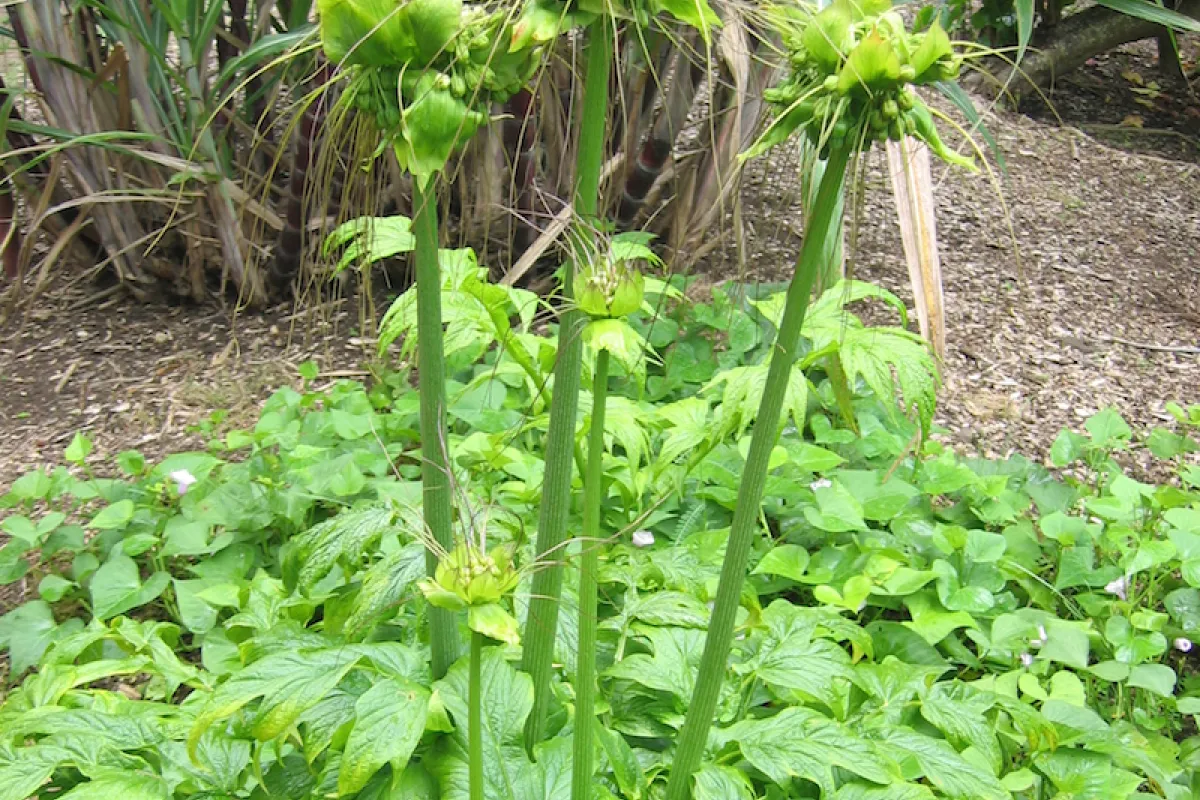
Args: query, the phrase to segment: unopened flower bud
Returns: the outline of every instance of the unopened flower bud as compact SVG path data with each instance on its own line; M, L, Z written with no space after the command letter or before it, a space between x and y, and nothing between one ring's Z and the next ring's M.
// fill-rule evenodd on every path
M632 543L635 547L642 548L648 547L653 545L655 541L653 533L647 530L640 530L633 533L631 539Z

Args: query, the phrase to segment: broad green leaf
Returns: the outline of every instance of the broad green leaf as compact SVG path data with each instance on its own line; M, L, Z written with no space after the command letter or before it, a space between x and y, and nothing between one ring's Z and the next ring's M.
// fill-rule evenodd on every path
M1122 682L1128 678L1131 670L1129 665L1123 662L1112 660L1106 660L1098 663L1088 668L1090 672L1103 680L1115 683Z
M513 668L507 661L501 648L487 647L483 652L481 678L485 735L494 745L520 743L524 724L533 704L533 688L529 677ZM466 740L465 722L467 717L468 681L468 664L465 656L451 668L446 677L434 685L446 708L455 719L464 744Z
M1051 675L1049 696L1063 702L1081 707L1085 706L1087 701L1086 691L1082 682L1076 674L1067 670L1061 670Z
M752 574L778 575L799 582L809 562L809 554L805 549L797 545L787 544L782 544L776 546L765 555L753 569Z
M970 468L951 456L947 455L936 459L927 461L921 464L921 472L922 480L920 484L921 491L930 495L941 495L960 491L977 483L979 478Z
M1139 687L1164 697L1173 696L1177 678L1175 671L1169 666L1162 664L1140 664L1133 667L1127 680L1126 685L1133 687Z
M902 623L878 620L867 625L866 629L871 635L876 658L883 660L888 656L893 656L906 663L945 669L948 665L946 659L928 642L926 638Z
M132 501L125 499L109 505L96 514L90 522L89 527L101 530L109 530L125 527L132 520L135 508Z
M57 626L50 605L42 600L35 600L22 605L0 617L0 647L7 647L10 663L9 675L18 676L27 669L38 664L46 649L53 640Z
M45 472L39 470L24 474L13 483L9 491L10 495L18 500L25 501L39 500L43 499L51 492L53 485L49 477Z
M91 440L80 432L76 432L70 443L64 453L64 457L67 461L81 466L93 449L93 444Z
M56 574L49 574L42 578L38 585L39 596L44 600L51 603L58 602L77 585L73 582Z
M600 743L616 782L624 797L635 800L642 794L645 784L645 775L642 767L625 737L605 726L600 720L596 720L594 728L596 739Z
M463 0L409 0L403 7L411 28L420 60L417 65L429 64L448 48L459 29L463 13Z
M1148 661L1157 657L1167 650L1167 642L1165 636L1158 632L1140 632L1135 630L1130 620L1122 616L1112 616L1105 622L1104 638L1114 647L1114 658L1118 661L1132 665Z
M668 591L659 591L648 595L627 599L622 617L655 626L666 627L674 626L688 628L707 628L710 617L710 610L694 596L682 592Z
M1050 459L1053 466L1061 468L1066 466L1079 459L1082 455L1084 448L1088 443L1088 439L1077 433L1063 429L1056 438L1050 450Z
M1200 534L1191 533L1178 529L1169 532L1169 539L1178 552L1181 572L1184 579L1191 587L1200 587Z
M964 556L970 563L993 563L1000 560L1006 549L1007 544L1003 535L980 530L973 529L968 532Z
M1177 702L1177 709L1181 714L1200 715L1200 697L1188 697L1186 698L1180 698Z
M833 794L831 800L934 800L934 795L930 789L924 785L909 783L893 783L886 786L871 785L859 782L845 783Z
M1051 620L1046 624L1047 634L1047 641L1042 647L1038 654L1039 659L1059 662L1076 669L1087 669L1090 645L1087 632L1077 625L1059 620Z
M974 762L965 758L946 741L932 738L902 727L883 730L880 741L882 745L912 756L916 761L925 777L944 793L952 797L974 800L1011 800L1011 796L994 775Z
M802 43L806 52L820 67L825 74L836 73L847 54L853 46L854 40L851 28L853 20L849 5L845 3L832 3L815 15L802 34Z
M942 26L940 20L935 19L934 23L922 34L920 43L909 59L909 64L917 74L913 82L922 83L931 82L927 74L936 63L953 57L953 51L949 37ZM1015 0L1019 3L1025 1L1032 2L1032 0Z
M396 521L396 514L388 506L374 505L346 511L310 528L290 541L284 555L282 572L287 586L296 586L303 592L307 592L329 573L339 561L358 562Z
M753 674L769 686L797 691L824 703L832 709L836 707L837 698L844 695L845 685L853 678L850 656L837 644L826 639L813 639L808 631L798 630L780 639L772 635L767 637L756 656L747 666L753 669Z
M515 646L520 644L519 624L515 617L506 610L498 603L489 603L482 605L473 605L468 608L468 626L471 630L484 635L491 639Z
M131 557L117 553L98 569L91 579L90 586L92 611L96 618L104 620L149 603L158 598L170 582L170 575L166 572L154 572L144 584L141 580L137 563Z
M243 772L251 761L251 742L237 737L228 731L211 727L200 739L196 751L196 764L202 767L215 785L225 792L236 793L244 779Z
M388 554L369 568L363 576L361 586L353 601L349 615L344 624L344 629L348 635L357 636L365 632L370 625L389 612L397 610L402 599L413 591L416 582L425 576L425 547L419 542L414 542Z
M200 597L200 591L209 583L204 580L190 580L174 579L172 584L177 605L178 605L180 622L191 632L201 634L206 633L215 626L219 612L217 608Z
M335 739L344 744L355 718L355 706L359 698L371 688L372 678L362 671L350 671L342 682L316 704L302 714L297 724L302 727L304 758L311 764L334 743Z
M1113 408L1107 408L1087 419L1084 424L1091 437L1093 445L1104 448L1113 448L1129 440L1132 436L1132 432L1129 426Z
M952 612L944 609L938 601L931 596L927 589L920 593L906 597L904 601L911 615L911 620L901 623L920 635L929 645L936 645L944 639L952 632L960 628L976 628L977 624L971 615L963 611Z
M349 648L286 649L263 658L234 675L214 692L196 719L188 740L189 749L194 751L200 738L210 726L232 715L255 699L262 698L251 728L252 734L261 741L270 740L284 732L306 711L330 693L359 659L359 654Z
M91 779L58 796L62 800L113 800L118 797L122 800L166 800L170 795L166 781L158 776L139 771L111 769L102 769L93 773Z
M39 537L37 526L27 517L19 515L11 515L0 522L0 530L28 546L34 545Z
M803 707L788 707L770 718L739 721L725 732L729 740L735 742L747 760L779 785L787 787L795 776L815 782L829 793L834 789L833 768L838 767L877 783L889 783L898 776L898 770L872 743L855 735L840 723Z
M686 703L691 698L695 679L704 645L705 631L690 628L668 627L663 628L640 625L635 625L634 631L648 640L652 651L651 655L640 653L628 655L605 672L608 677L629 680L649 688L671 693Z
M394 772L402 771L425 730L430 691L415 684L396 678L383 678L359 698L355 705L355 720L343 753L338 779L338 794L345 795L359 791L377 770L390 763Z
M1115 797L1128 797L1137 787L1141 779L1125 771L1114 769L1111 758L1103 754L1075 748L1061 748L1051 753L1043 753L1036 756L1035 763L1038 769L1063 796L1078 800L1108 800Z
M816 508L808 504L804 508L804 514L809 523L821 530L836 533L866 530L867 526L864 519L862 506L846 487L835 479L829 485L815 489Z
M62 762L68 761L71 755L62 748L51 745L35 745L17 750L17 757L0 764L0 800L26 800L35 796L39 788L43 786Z
M401 67L417 57L417 43L404 6L385 0L318 0L321 40L328 58L338 64L378 67ZM427 4L426 0L413 0L410 5Z
M1187 633L1200 632L1200 590L1188 587L1182 587L1167 594L1162 602L1173 620Z
M513 668L505 659L501 647L484 648L481 669L481 696L482 702L485 798L501 800L520 800L543 797L546 776L540 767L529 761L522 742L523 726L533 704L533 687L529 677ZM444 737L432 757L423 757L423 763L438 779L444 800L466 800L468 793L466 750L467 743L468 659L464 657L452 667L445 678L434 685L435 696L439 698L454 721L455 729L452 737Z
M1133 575L1166 563L1172 559L1177 553L1177 546L1170 541L1154 540L1145 540L1140 542L1136 551L1129 557L1123 561L1124 574Z
M1003 755L991 721L986 716L995 703L994 697L959 683L938 683L928 692L921 704L921 714L930 723L942 731L950 742L959 747L975 747L986 759L993 771L999 771L1003 762Z
M703 764L693 777L694 786L692 796L693 800L754 800L755 795L752 784L743 772L732 767L712 764Z

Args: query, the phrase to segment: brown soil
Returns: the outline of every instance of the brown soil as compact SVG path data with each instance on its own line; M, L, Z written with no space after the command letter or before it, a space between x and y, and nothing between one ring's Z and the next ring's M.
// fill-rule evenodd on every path
M226 311L190 307L152 308L125 300L91 304L85 292L77 289L49 296L28 314L0 328L0 490L29 468L62 461L63 451L77 430L86 432L96 442L92 458L99 472L109 472L112 456L133 448L152 458L183 449L203 447L210 431L252 426L262 402L278 387L301 384L297 366L312 359L323 367L323 382L342 377L366 377L360 368L370 348L355 335L353 309L346 301L317 308L312 313L293 314L288 307L234 318Z

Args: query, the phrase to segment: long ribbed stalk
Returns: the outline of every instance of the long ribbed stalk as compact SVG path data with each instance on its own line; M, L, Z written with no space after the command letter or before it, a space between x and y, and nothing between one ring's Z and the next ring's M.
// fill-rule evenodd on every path
M691 779L702 758L727 666L748 555L757 529L770 453L777 441L781 410L788 382L797 354L799 336L815 280L828 251L820 235L805 236L794 277L787 292L785 309L772 352L769 369L741 481L712 618L708 630L697 682L676 752L666 793L667 800L688 800L691 796ZM828 231L844 183L849 154L847 147L832 150L807 227L812 232Z
M598 205L599 182L604 152L609 76L612 58L612 21L603 17L590 29L582 116L577 159L574 205L578 227L575 237L574 263L566 272L563 289L567 305L558 334L558 351L546 449L545 477L538 526L537 551L539 561L551 562L534 574L522 666L532 679L535 691L534 704L526 725L526 744L529 749L542 738L550 697L550 684L563 576L560 560L570 502L573 450L581 370L583 313L571 307L575 265L591 258L594 247L592 229Z
M584 481L584 502L583 535L578 594L579 607L575 726L573 735L572 800L590 800L594 793L592 782L594 767L594 731L597 618L597 572L599 567L600 521L602 495L605 412L609 361L610 356L608 350L599 350L596 358L593 386L593 404L588 445L588 458Z
M438 256L439 245L436 194L422 189L419 180L413 180L413 195L418 327L418 359L420 430L422 443L422 476L424 521L428 531L445 552L453 550L451 486L446 449L444 352L441 307L441 283ZM428 609L433 676L440 679L458 657L459 647L456 619L452 611L431 606ZM426 551L427 572L432 578L439 559L432 551Z
M470 800L484 800L483 771L482 714L481 670L483 634L473 631L471 638L469 661L468 730L468 758L469 796Z

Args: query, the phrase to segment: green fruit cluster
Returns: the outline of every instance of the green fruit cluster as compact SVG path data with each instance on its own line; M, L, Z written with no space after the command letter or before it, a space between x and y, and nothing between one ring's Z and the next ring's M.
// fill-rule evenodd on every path
M971 163L944 146L939 137L930 110L911 87L956 79L963 62L938 22L923 32L909 32L887 0L837 0L822 10L793 19L784 39L791 69L785 81L766 92L766 99L777 109L777 118L758 149L765 149L801 130L823 154L831 147L869 148L872 143L912 137L925 141L941 157L951 162Z
M580 309L595 319L625 317L641 309L644 292L644 276L628 262L602 262L599 268L587 268L580 271L576 293L576 301Z
M433 579L423 579L419 585L426 598L436 606L453 610L462 610L470 607L498 603L515 588L519 580L519 574L513 567L511 554L507 548L497 548L486 554L474 545L463 543L440 559Z

